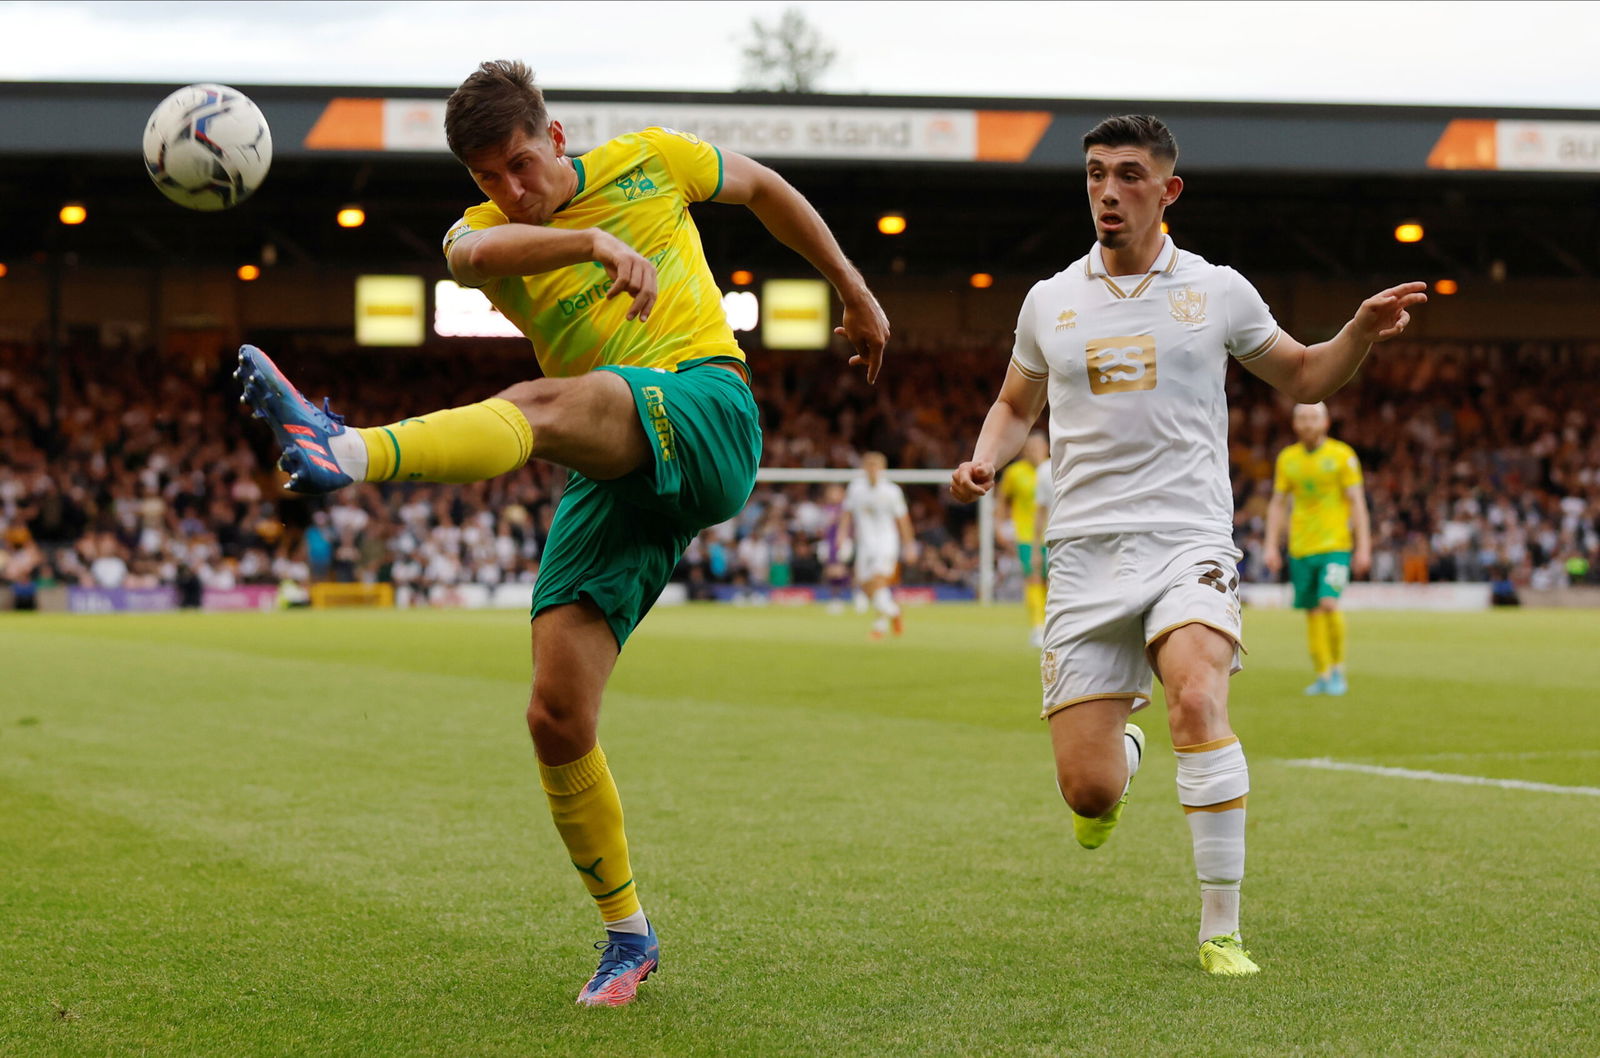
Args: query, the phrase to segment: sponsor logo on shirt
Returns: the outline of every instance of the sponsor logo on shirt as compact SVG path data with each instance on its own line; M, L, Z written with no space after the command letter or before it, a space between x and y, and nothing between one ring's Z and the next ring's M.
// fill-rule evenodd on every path
M1157 383L1155 342L1152 336L1122 336L1089 340L1086 344L1087 365L1091 392L1097 395L1154 389Z
M1057 332L1075 327L1077 313L1071 309L1065 309L1056 319L1056 324L1055 329Z

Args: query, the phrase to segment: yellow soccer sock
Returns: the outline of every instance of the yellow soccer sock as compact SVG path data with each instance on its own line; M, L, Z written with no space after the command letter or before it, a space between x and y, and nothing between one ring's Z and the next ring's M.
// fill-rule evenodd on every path
M539 763L540 777L558 831L567 848L572 863L584 878L584 884L597 903L603 922L613 922L641 911L629 859L620 798L602 750L597 746L576 761L554 767Z
M1338 668L1344 664L1346 655L1346 620L1343 611L1335 610L1325 613L1330 662L1332 668Z
M1029 581L1025 588L1025 598L1028 612L1032 626L1036 628L1044 626L1045 621L1045 613L1046 591L1045 584Z
M523 466L531 455L534 434L525 416L514 404L497 397L479 403L440 411L390 425L356 430L366 447L369 461L364 481L416 481L463 483L488 479Z
M1308 644L1315 671L1319 677L1328 675L1332 664L1328 629L1327 614L1319 610L1311 610L1307 616Z

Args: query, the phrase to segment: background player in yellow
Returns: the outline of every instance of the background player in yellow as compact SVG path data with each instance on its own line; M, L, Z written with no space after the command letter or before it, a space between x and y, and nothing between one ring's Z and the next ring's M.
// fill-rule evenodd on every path
M459 283L478 288L531 339L543 375L482 402L359 431L306 400L260 350L246 345L239 356L245 399L274 430L292 489L325 493L358 481L468 482L493 477L540 457L571 471L546 543L532 605L533 686L526 714L544 792L569 857L599 909L606 933L600 965L577 996L584 1005L622 1005L659 963L659 944L637 896L617 788L596 737L602 695L623 643L659 595L684 548L699 530L733 516L749 497L760 452L760 431L743 355L729 327L688 206L704 200L746 205L773 235L806 258L835 287L844 307L841 327L870 383L877 375L890 328L874 297L812 206L777 173L747 158L666 128L623 135L575 159L525 64L486 62L449 97L445 119L447 142L489 201L468 210L444 238L450 270Z
M1307 611L1308 642L1317 678L1305 689L1308 695L1344 695L1348 688L1345 670L1346 624L1339 600L1352 574L1364 575L1370 567L1370 520L1362 486L1359 458L1351 447L1328 436L1329 416L1325 403L1295 405L1292 421L1298 442L1285 448L1277 457L1273 498L1268 509L1264 546L1266 566L1276 576L1283 566L1280 551L1286 509L1290 512L1288 551L1295 607Z
M1010 519L1024 582L1025 603L1031 626L1031 645L1042 646L1045 614L1044 549L1041 526L1037 525L1038 499L1038 469L1049 457L1049 442L1043 431L1033 431L1025 441L1021 457L1011 463L1002 474L997 487L998 497L1007 509L1000 513Z

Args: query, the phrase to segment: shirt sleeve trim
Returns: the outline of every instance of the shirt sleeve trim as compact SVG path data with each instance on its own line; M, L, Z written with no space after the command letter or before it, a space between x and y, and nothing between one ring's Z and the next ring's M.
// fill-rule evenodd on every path
M1264 356L1276 344L1283 334L1281 327L1277 327L1269 338L1263 343L1252 351L1236 356L1237 360L1242 363L1249 362Z
M1025 377L1033 381L1042 381L1048 379L1048 371L1041 373L1036 372L1022 364L1014 355L1010 362L1017 370L1021 374Z
M715 188L707 200L715 200L722 189L724 181L724 161L722 153L718 147L708 144L715 151L717 159L717 180Z

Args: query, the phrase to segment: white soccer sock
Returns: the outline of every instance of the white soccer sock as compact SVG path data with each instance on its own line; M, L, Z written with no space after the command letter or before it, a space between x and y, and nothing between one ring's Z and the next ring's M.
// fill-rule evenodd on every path
M1124 733L1124 746L1126 757L1128 776L1128 780L1125 785L1124 794L1126 794L1128 786L1140 767L1141 761L1141 755L1138 744L1131 735Z
M619 932L638 935L647 935L649 931L648 921L642 909L620 920L604 922L604 928L610 932Z
M365 443L355 430L347 429L342 433L331 436L328 442L330 452L342 471L358 482L365 480L369 459Z
M1238 931L1239 892L1245 865L1245 796L1249 790L1248 768L1237 738L1229 738L1220 746L1210 743L1195 747L1177 747L1177 784L1191 832L1196 868L1202 891L1201 941Z
M879 612L890 618L899 616L900 610L893 598L892 593L889 587L885 586L878 589L872 593L872 603Z

